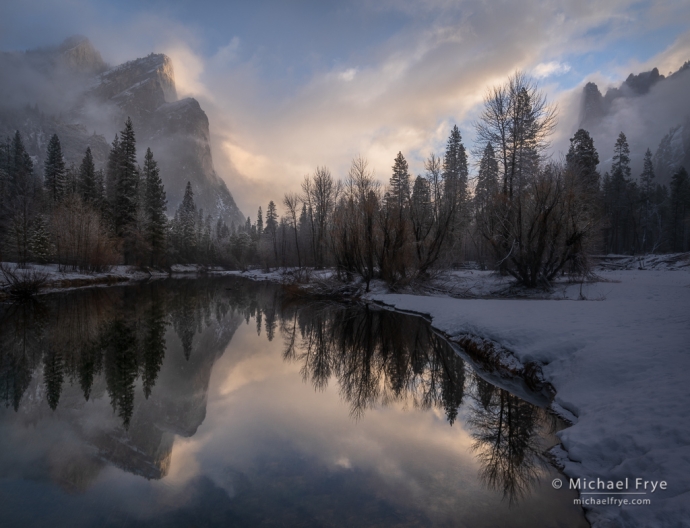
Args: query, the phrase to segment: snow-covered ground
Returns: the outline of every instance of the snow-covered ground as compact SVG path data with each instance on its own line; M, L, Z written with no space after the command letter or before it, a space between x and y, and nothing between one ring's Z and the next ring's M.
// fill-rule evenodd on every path
M690 263L687 255L673 262L663 260L642 262L620 259L616 266L627 269L597 271L603 281L583 285L582 294L588 300L580 300L580 284L559 285L549 299L452 298L446 295L372 294L371 299L405 310L430 315L434 326L451 337L471 334L500 343L524 363L534 361L542 365L544 376L556 390L554 408L573 418L574 425L559 433L565 452L560 453L566 475L575 478L613 480L629 479L629 491L644 492L635 488L635 480L668 482L666 491L646 489L647 495L587 495L595 499L608 497L652 500L648 505L607 506L597 505L585 506L588 518L595 527L690 526ZM485 272L457 272L455 283L462 284L464 274L467 288L486 293L496 286L493 278L480 279Z
M0 267L19 277L40 277L42 282L40 293L49 293L59 290L93 286L106 286L131 281L147 280L172 276L204 274L235 274L240 272L229 272L216 267L204 267L197 265L186 265L176 264L171 266L169 270L159 269L151 269L145 270L130 266L119 265L111 267L108 271L98 272L62 271L57 264L29 264L24 267L18 267L16 263L8 262L2 262ZM0 291L8 286L8 281L0 269ZM270 278L277 281L278 275Z

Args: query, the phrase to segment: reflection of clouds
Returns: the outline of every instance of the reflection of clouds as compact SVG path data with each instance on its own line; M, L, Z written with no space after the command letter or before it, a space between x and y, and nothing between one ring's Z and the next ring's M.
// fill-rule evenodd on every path
M212 380L207 419L199 432L207 428L214 431L203 452L199 453L203 471L212 471L217 465L226 465L240 471L251 472L255 461L270 453L294 449L309 456L318 465L337 471L372 472L389 486L378 491L390 500L397 501L404 497L421 507L426 501L437 502L439 493L445 498L460 486L480 495L484 493L480 482L466 477L475 475L479 467L470 451L472 440L467 431L457 426L449 427L444 415L415 409L408 403L394 402L385 407L372 410L356 421L351 418L348 406L341 398L334 379L323 393L303 382L294 364L280 360L283 344L277 339L270 343L259 337L253 356L238 358L228 350L215 366L227 377ZM247 372L265 370L267 357L273 357L273 366L263 379L256 379L246 382L233 393L225 393L225 387L232 383L235 367ZM248 339L257 340L251 324L238 329L233 339L232 348ZM434 475L435 484L428 482L429 475Z
M316 390L310 381L304 382L299 363L282 360L285 345L280 338L268 343L264 336L257 337L251 320L234 334L232 344L216 364L210 386L207 418L197 434L209 434L203 449L196 454L203 475L207 475L234 500L242 500L237 486L253 484L256 493L271 495L273 487L281 488L281 483L296 463L300 464L296 481L346 478L364 493L399 508L411 508L434 520L427 523L451 519L476 519L475 525L491 525L492 514L499 520L508 507L500 495L486 489L477 476L481 468L472 450L474 439L464 423L468 405L461 408L460 417L453 427L449 426L443 408L418 409L408 400L395 400L384 406L378 404L356 420L351 417L348 403L342 399L336 379L330 378L325 390ZM518 508L538 508L540 518L545 515L559 516L558 502L548 489L526 497ZM250 375L263 370L265 374L262 378ZM236 390L227 392L228 385Z
M199 452L203 449L207 439L202 435L197 434L192 438L186 438L176 437L172 451L169 471L165 478L166 484L179 486L199 475L201 467L198 458Z

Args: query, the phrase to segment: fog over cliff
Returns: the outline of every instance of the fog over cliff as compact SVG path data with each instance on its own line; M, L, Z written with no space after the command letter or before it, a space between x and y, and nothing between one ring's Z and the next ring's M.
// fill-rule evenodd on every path
M610 87L603 95L596 83L588 82L583 89L580 104L579 125L591 132L600 155L600 172L609 170L615 141L621 131L625 133L630 146L633 174L636 178L642 170L642 159L648 147L654 155L655 170L658 183L668 184L674 170L681 166L690 167L690 62L686 62L676 71L666 76L660 74L657 68L636 74L631 73L619 87Z
M151 148L159 164L168 199L168 213L171 217L182 199L187 181L191 181L197 206L215 218L222 216L228 223L243 224L244 219L225 183L214 170L208 117L196 99L178 98L173 62L164 54L152 54L114 66L106 64L87 38L75 35L58 46L20 52L0 52L0 135L4 138L19 129L40 174L49 138L56 133L60 138L67 163L78 165L87 146L91 148L97 168L103 168L107 160L109 145L128 117L132 118L137 141L137 155L141 164L147 147Z

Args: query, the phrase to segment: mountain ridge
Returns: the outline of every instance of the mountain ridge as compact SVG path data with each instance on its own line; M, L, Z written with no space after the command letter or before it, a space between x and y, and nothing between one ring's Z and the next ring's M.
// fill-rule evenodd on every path
M216 173L212 157L208 116L194 98L178 99L172 60L164 54L154 53L111 67L104 62L100 54L85 37L74 36L67 39L60 46L18 53L4 53L0 61L0 71L30 78L33 82L54 83L55 89L51 93L40 87L32 87L33 92L23 94L22 104L0 106L0 135L9 137L17 128L26 137L27 149L34 159L37 171L41 172L46 145L53 133L57 133L63 144L63 155L68 163L79 164L87 146L92 148L96 168L105 168L110 142L129 116L132 120L137 140L137 159L142 164L146 148L150 147L159 165L168 200L168 215L172 217L183 196L187 181L191 182L197 208L214 218L223 217L227 223L243 224L245 219L223 179ZM38 109L37 103L47 106L47 113ZM9 92L13 85L10 81L4 92Z

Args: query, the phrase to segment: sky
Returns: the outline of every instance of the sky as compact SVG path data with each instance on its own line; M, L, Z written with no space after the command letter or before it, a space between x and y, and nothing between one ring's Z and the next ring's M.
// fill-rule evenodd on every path
M518 69L537 77L550 102L558 105L560 118L551 149L556 156L567 149L568 139L577 128L580 92L585 82L594 80L601 89L621 83L630 73L658 67L662 74L677 70L690 56L690 3L686 1L630 1L545 0L503 1L469 0L233 1L27 0L0 3L0 49L8 51L55 45L74 33L87 36L108 62L114 65L158 51L172 57L179 96L197 97L210 119L215 169L226 182L243 212L254 217L257 207L272 199L280 203L285 192L299 190L300 181L318 166L327 166L337 178L345 177L352 158L363 155L379 179L387 182L395 154L400 150L409 161L412 175L422 173L424 159L432 152L441 154L452 125L458 124L468 150L473 146L475 120L488 87L501 83Z

